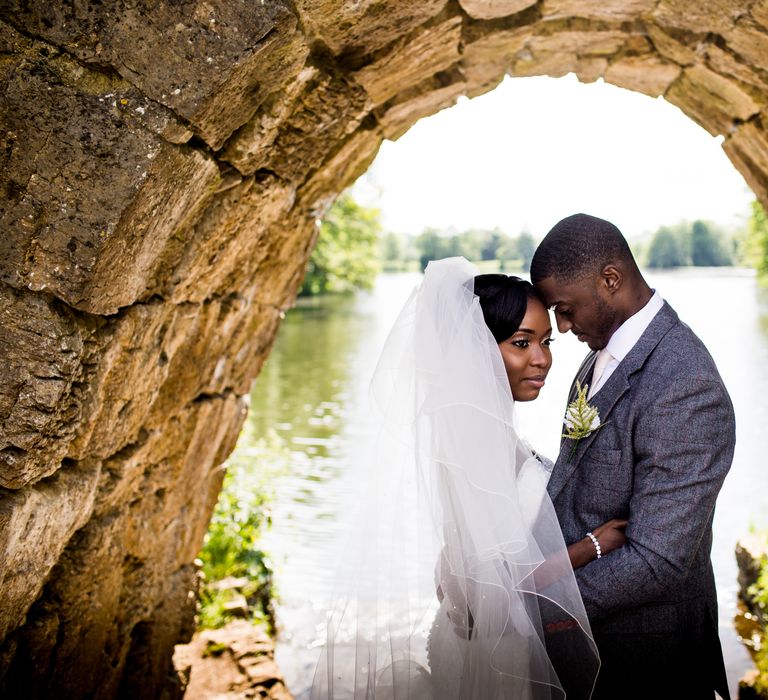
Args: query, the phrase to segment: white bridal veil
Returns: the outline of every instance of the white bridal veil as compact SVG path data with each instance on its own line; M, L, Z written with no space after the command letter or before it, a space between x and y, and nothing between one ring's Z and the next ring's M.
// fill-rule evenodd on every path
M328 614L327 639L315 675L311 698L398 700L541 700L589 698L600 663L554 511L546 492L547 472L513 428L514 403L498 346L485 323L473 286L474 267L461 257L430 263L420 286L414 290L390 332L370 387L382 429L365 476L369 490L353 540L346 549L337 591Z

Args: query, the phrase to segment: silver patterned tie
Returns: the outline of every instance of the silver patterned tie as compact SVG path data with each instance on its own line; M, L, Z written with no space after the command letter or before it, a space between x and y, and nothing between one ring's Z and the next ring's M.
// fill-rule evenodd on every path
M613 358L611 354L604 348L598 352L595 362L592 379L588 394L588 398L592 397L596 391L602 376L607 365Z

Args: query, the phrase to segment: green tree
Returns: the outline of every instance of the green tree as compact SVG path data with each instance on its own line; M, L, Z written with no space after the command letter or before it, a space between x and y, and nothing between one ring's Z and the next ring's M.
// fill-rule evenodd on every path
M758 271L761 276L768 277L768 216L759 201L755 200L752 204L752 213L749 221L748 232L748 248L747 257Z
M681 266L686 264L686 257L682 249L679 237L669 227L661 227L654 235L649 247L648 256L648 267L653 268L672 268Z
M390 270L398 269L403 265L405 257L404 243L401 237L394 233L390 232L381 240L381 254L384 268Z
M449 255L445 239L439 233L437 229L432 228L428 228L418 235L415 241L415 246L418 253L418 257L421 269L424 270L430 260L435 260L440 259Z
M471 261L483 260L483 250L485 246L487 238L487 232L476 230L466 230L452 237L455 241L452 247L451 255L460 255Z
M530 270L530 266L536 247L536 242L532 235L526 231L524 231L517 237L516 242L517 254L522 262L522 269L526 272Z
M454 234L449 236L442 236L442 253L441 257L445 257L462 256L467 257L468 247L467 243L469 242L462 238L460 234Z
M379 211L359 205L348 193L343 193L328 211L321 224L317 242L309 261L300 295L347 292L356 289L368 289L372 287L379 269L378 260L379 237L381 228Z
M484 232L481 248L481 260L494 260L498 258L498 253L504 237L502 232L498 229L494 229L491 231Z
M691 261L694 266L723 266L732 264L732 258L723 241L722 237L715 231L711 225L698 219L693 223L690 240L691 244Z
M518 239L512 237L505 233L497 251L497 256L500 262L500 270L503 271L507 269L517 269L519 266L519 258Z

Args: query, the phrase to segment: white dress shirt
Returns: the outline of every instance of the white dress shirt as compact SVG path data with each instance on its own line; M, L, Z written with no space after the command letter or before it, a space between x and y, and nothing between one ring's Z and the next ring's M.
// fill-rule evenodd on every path
M589 393L590 397L601 389L619 364L635 345L663 305L663 300L657 290L644 307L630 317L614 332L605 348L611 357L602 374L594 384Z

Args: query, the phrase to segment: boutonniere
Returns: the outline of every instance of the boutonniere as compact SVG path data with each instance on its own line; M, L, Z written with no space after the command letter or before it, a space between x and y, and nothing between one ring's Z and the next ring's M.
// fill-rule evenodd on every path
M577 448L579 441L600 429L604 425L600 419L598 410L587 401L588 384L583 386L576 380L577 397L568 405L564 419L565 431L561 436L574 442L568 461L570 462Z

